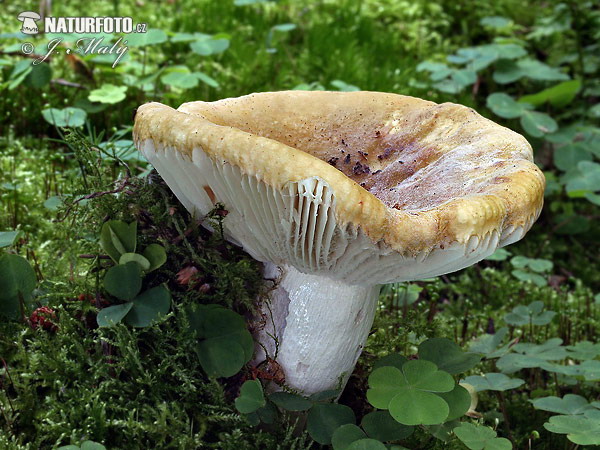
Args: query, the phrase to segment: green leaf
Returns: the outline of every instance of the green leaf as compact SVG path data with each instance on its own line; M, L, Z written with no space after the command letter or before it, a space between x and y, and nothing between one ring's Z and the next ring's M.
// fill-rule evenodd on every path
M203 369L211 376L229 377L237 373L252 356L254 349L254 342L246 327L246 321L235 312L217 305L206 305L187 312L191 330L200 338L204 340L198 345L197 352Z
M210 38L211 36L208 34L196 32L192 33L184 33L177 32L172 34L170 38L171 42L177 43L182 42L190 42L202 39Z
M524 59L517 62L518 66L522 71L524 75L531 79L545 81L558 81L569 80L569 76L561 71L557 68L549 66L535 59Z
M228 39L220 38L217 39L211 38L194 41L189 45L192 51L200 55L205 56L217 54L224 52L228 48L230 43Z
M452 390L455 384L453 379L448 373L438 370L436 365L433 362L418 360L409 361L402 366L402 371L395 367L386 366L377 369L373 371L369 378L369 386L371 387L367 392L367 399L374 406L380 409L387 409L392 399L396 396L411 390L419 390L435 392L447 392Z
M499 370L505 373L512 373L524 368L545 367L548 361L560 360L566 358L568 354L565 348L561 346L562 342L561 338L553 338L540 345L525 343L516 344L511 348L517 353L512 353L502 356L496 363Z
M492 28L500 29L508 27L512 25L513 21L509 18L498 16L488 16L480 19L480 25L485 26Z
M360 88L354 85L346 83L346 82L339 80L332 80L331 85L335 87L337 90L347 92L356 91L360 91Z
M533 405L535 409L547 411L561 414L570 415L584 414L587 410L596 409L594 406L590 405L585 398L574 394L568 394L561 398L553 396L538 398L530 401Z
M432 425L424 427L426 431L435 437L443 442L448 442L452 437L452 433L453 429L457 427L461 423L455 420L442 423L443 424Z
M457 419L463 416L469 409L471 405L471 395L465 388L457 384L452 391L444 393L438 393L437 395L441 397L449 406L449 413L445 420L445 421L449 421Z
M550 417L549 421L544 424L544 428L554 433L563 434L567 434L567 438L573 443L581 445L600 445L600 420L591 418L584 415L561 415Z
M484 259L491 261L503 261L507 260L511 253L507 250L503 248L498 248L494 253L486 258Z
M591 161L593 157L585 143L574 142L576 143L559 146L553 153L553 158L555 166L561 170L565 171L572 170L577 170L578 164L582 161Z
M100 242L103 249L111 258L114 262L118 263L120 256L124 253L134 253L136 249L137 222L132 222L128 224L124 222L116 220L112 220L104 223L101 229L100 236Z
M487 441L484 450L513 450L513 446L512 444L508 439L504 438L494 438L493 440Z
M389 403L389 411L391 416L400 423L407 425L432 425L444 422L448 417L450 410L448 405L439 395L419 390L414 389L403 391L397 394Z
M485 390L498 391L504 391L514 389L524 384L523 380L515 378L511 378L502 373L487 373L482 376L469 376L465 378L464 382L473 386L476 392L487 391Z
M253 412L253 413L243 415L251 426L256 426L260 424L261 420L257 412Z
M110 306L102 309L97 315L97 322L99 327L110 327L120 323L130 310L133 306L133 302L129 302L119 305Z
M191 75L194 75L197 79L206 84L214 88L219 88L219 83L214 79L206 74L202 72L195 72Z
M244 356L244 349L238 340L232 337L222 337L218 338L213 338L206 340L200 342L196 350L201 366L208 376L223 377L229 377L234 375L239 372L247 360Z
M81 443L81 450L106 450L105 446L99 443L92 441L88 440Z
M500 348L499 347L507 334L509 330L507 327L502 327L494 334L485 334L470 343L469 349L471 352L484 354L487 359L500 357L508 352L510 343Z
M487 97L486 104L495 114L503 118L510 119L520 117L527 111L534 108L528 103L521 103L517 102L510 96L504 93L493 93Z
M545 103L549 103L553 106L561 108L571 103L581 88L581 80L570 80L558 84L552 87L543 90L535 94L527 95L520 98L518 102L529 103L536 107L543 105Z
M399 368L386 366L375 369L368 378L368 383L370 387L367 391L367 398L370 404L379 409L387 409L392 398L405 388L407 384L403 374Z
M79 127L84 125L87 115L85 111L80 108L69 107L62 109L51 108L42 110L42 115L47 122L57 127Z
M455 384L454 380L449 373L439 369L434 363L428 361L412 360L403 365L402 371L408 384L412 387L426 391L435 392L449 392L454 388Z
M133 262L139 265L141 270L146 271L150 268L150 262L143 256L139 254L135 253L123 253L119 260L119 265L124 265L129 262Z
M521 68L517 64L516 62L511 60L504 59L499 61L496 65L496 69L493 74L493 80L500 84L508 84L517 81L525 75Z
M502 449L506 448L508 450L512 449L512 446L508 440L508 447L505 447L506 444L501 443L493 447L488 447L492 441L496 440L496 432L488 427L482 426L478 426L468 423L463 423L453 430L455 434L470 450L496 449ZM505 438L502 442L507 441Z
M577 176L567 182L566 190L571 195L578 191L595 191L599 189L600 183L600 164L589 161L580 161L577 165Z
M338 389L334 389L336 390L328 390L315 393L309 396L309 400L313 401L314 402L319 402L335 400L341 393L342 392Z
M150 272L162 266L166 262L167 258L166 252L163 246L156 244L151 244L145 248L143 252L143 256L149 261L150 265L147 271Z
M136 33L128 34L125 39L124 44L131 47L142 46L154 45L163 43L167 41L167 34L160 29L149 28L145 33Z
M198 84L198 78L193 74L188 72L176 71L171 72L167 73L161 77L161 81L165 84L178 88L183 89L188 89L196 87Z
M262 422L268 424L272 424L277 419L278 411L276 407L273 403L267 403L266 405L258 409L256 413Z
M20 256L11 254L4 254L0 256L0 314L11 319L16 319L20 314L20 296L26 304L30 299L32 293L36 286L37 282L36 276L34 270L26 259Z
M581 341L573 345L566 347L569 352L569 357L574 359L581 360L591 360L599 356L600 356L600 343L594 343L587 341ZM595 296L600 299L600 295Z
M285 392L275 392L269 395L269 400L279 407L286 410L291 411L304 411L310 409L313 403L304 397L298 395Z
M520 305L512 309L512 312L505 315L504 319L508 325L522 326L531 324L541 326L549 324L557 313L553 311L542 311L544 304L540 301L535 301L526 306ZM529 265L536 268L540 272L549 270L553 266L550 261L542 260L530 260ZM547 262L551 265L545 265L541 262ZM546 280L544 278L543 285L546 285Z
M51 211L56 211L63 203L62 197L60 196L50 196L43 204L45 208Z
M365 439L367 436L359 427L351 423L347 423L349 424L342 425L335 430L332 436L331 441L334 450L345 450L354 442L361 439Z
M19 86L32 71L34 66L32 64L31 60L26 59L16 63L11 74L9 78L10 82L8 85L8 90L12 90ZM9 50L4 49L8 52Z
M347 450L385 450L388 448L384 444L376 440L366 438L368 439L363 439L357 440L351 443L347 448Z
M463 352L457 344L446 338L433 338L427 340L420 344L418 352L420 359L430 361L436 364L439 370L442 370L451 374L456 374L467 371L477 365L481 359L479 355Z
M52 77L52 71L48 63L40 63L32 66L32 70L28 72L27 76L24 80L26 85L38 89L42 88L47 85L50 81Z
M107 272L103 280L104 286L108 293L121 300L132 300L140 291L142 284L142 274L140 266L134 262L128 262L128 263L111 267Z
M554 132L558 129L558 124L547 114L534 111L525 111L521 116L520 123L524 130L530 135L534 137L542 137L546 134L550 134Z
M510 273L518 279L525 282L531 282L538 286L542 287L547 285L547 279L537 274L526 271L520 270L514 270Z
M307 422L307 430L310 436L317 442L323 445L330 445L333 434L340 426L347 424L351 424L355 423L355 416L353 410L344 405L336 404L317 403L309 410Z
M104 83L99 89L95 89L90 92L88 96L88 100L92 102L98 102L106 104L115 104L120 102L126 98L127 86L117 86L112 84Z
M437 62L427 61L423 61L417 65L416 69L418 72L425 71L432 72L436 72L448 70L448 66L446 64ZM445 74L444 77L446 76Z
M409 360L407 358L398 353L391 353L381 358L375 362L373 366L373 370L382 367L388 366L395 367L401 370L403 365Z
M125 318L125 321L130 325L136 327L146 327L159 320L163 316L167 314L170 308L171 300L171 295L169 291L164 285L161 285L145 291L133 299L133 306Z
M369 379L370 388L367 392L367 398L372 405L381 409L389 409L393 418L405 425L430 424L442 423L448 415L449 411L448 404L441 398L429 392L448 392L454 389L455 383L451 376L446 372L439 370L434 363L423 360L413 360L405 363L402 367L402 371L395 367L386 366L374 370Z
M21 233L20 229L14 231L10 231L0 232L0 248L3 248L11 246L15 243L18 237Z
M296 29L296 25L292 23L283 23L285 24L280 24L276 25L271 28L273 31L284 32L288 32L293 30Z
M374 411L364 416L361 423L362 427L370 438L376 439L384 442L404 439L412 434L415 428L398 423L387 411Z
M239 396L235 401L236 409L240 412L246 414L253 412L266 405L266 401L263 392L261 383L257 380L247 380L241 387Z

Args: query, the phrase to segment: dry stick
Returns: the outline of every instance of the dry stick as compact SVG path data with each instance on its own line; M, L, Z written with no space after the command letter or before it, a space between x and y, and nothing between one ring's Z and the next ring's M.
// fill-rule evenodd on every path
M64 86L77 88L80 89L89 89L89 88L85 86L78 83L68 81L62 78L58 78L50 81L52 84L56 84Z
M14 384L11 376L6 362L4 358L0 358L2 361L5 371L6 374L11 384L14 388ZM7 398L8 402L13 414L15 414L15 410L9 395L7 394Z
M105 259L107 260L111 258L107 255L86 254L82 254L77 256L80 258L87 259L94 259L96 258L101 259Z
M27 54L20 52L8 52L0 51L1 56L2 55L17 56L24 57L36 60L41 60L45 58L45 62L46 61L49 63L51 61L51 57L45 57L45 55L31 54Z
M504 419L505 430L509 439L512 443L514 447L515 444L514 438L513 436L510 427L509 417L506 409L504 396L501 391L495 391L500 404L501 409Z

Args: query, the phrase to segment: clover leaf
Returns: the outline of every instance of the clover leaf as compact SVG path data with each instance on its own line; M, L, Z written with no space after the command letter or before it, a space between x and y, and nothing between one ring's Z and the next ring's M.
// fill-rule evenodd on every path
M483 426L478 426L468 423L463 423L459 426L453 429L453 431L458 438L471 450L512 450L512 444L508 439L502 438L497 438L497 433L491 428Z
M433 338L425 341L419 345L418 353L420 358L435 363L439 369L452 374L456 374L467 371L475 366L482 359L479 355L471 353L465 353L457 344L450 340L445 338Z
M49 108L42 111L43 118L49 123L57 127L79 127L84 126L87 115L85 111L79 108L72 107L68 107L63 109Z
M511 378L502 373L487 373L482 376L470 376L465 378L464 382L473 386L476 392L487 391L485 390L498 391L504 391L516 388L524 384L523 380L515 378Z
M100 242L103 249L111 258L114 262L118 263L122 254L135 252L136 248L137 222L132 222L128 224L124 222L116 220L112 220L104 223L101 229L100 236Z
M540 301L535 301L526 306L520 305L512 309L512 312L505 315L504 319L509 325L522 326L531 324L540 326L549 324L557 313L553 311L542 311L544 307L544 303ZM545 261L543 260L535 260L538 261Z
M130 325L136 327L147 327L168 313L170 306L171 298L170 291L163 285L145 291L126 303L103 308L97 315L97 322L100 327L109 327L115 325L123 320ZM131 262L126 265L131 265L137 267L136 263ZM124 266L114 266L117 267L126 267Z
M354 442L363 439L367 438L366 433L356 425L351 423L350 423L339 426L334 432L331 439L331 443L334 450L345 450Z
M388 411L374 411L364 416L362 420L361 425L364 430L370 438L377 439L381 441L394 441L403 439L409 436L413 433L414 429L413 427L404 425L399 423L390 415Z
M311 401L299 395L285 392L275 392L269 395L269 400L279 407L289 411L304 411L310 409L313 404Z
M239 314L218 305L199 305L194 309L188 310L188 318L192 332L201 339L196 349L202 368L209 376L228 377L237 373L251 358L254 350L254 343L251 335L247 329L245 320Z
M533 109L532 104L518 102L508 95L504 93L493 93L487 97L486 104L495 114L503 118L509 119L521 117L527 110Z
M309 411L307 421L307 430L310 436L317 442L323 445L327 445L331 444L332 438L335 431L341 426L347 424L354 424L356 419L353 410L347 406L339 404L321 403L316 403Z
M535 400L530 400L534 407L536 409L568 415L584 414L586 411L596 409L594 406L589 403L584 397L573 394L568 394L561 398L552 396L534 399Z
M434 392L449 392L454 389L455 383L451 375L438 369L434 363L422 360L413 360L404 364L401 370L395 367L388 366L375 369L369 378L370 388L367 392L367 398L372 405L381 409L388 409L393 418L404 425L417 425L422 424L429 425L443 422L447 417L450 411L449 404Z
M118 86L111 84L107 83L102 85L99 89L92 90L88 96L88 100L92 102L98 102L106 104L115 104L120 102L126 98L127 86Z
M34 271L29 262L24 258L20 256L12 254L4 254L0 256L0 314L11 319L15 319L19 316L21 309L20 300L26 303L30 301L31 295L37 284L37 279Z
M554 433L561 434L566 434L568 439L572 442L579 445L600 445L600 419L592 411L588 411L583 415L561 415L550 417L549 421L544 424L544 428Z
M251 413L266 405L266 401L260 381L256 380L247 380L241 387L239 396L235 401L235 405L237 410L242 413L245 414Z

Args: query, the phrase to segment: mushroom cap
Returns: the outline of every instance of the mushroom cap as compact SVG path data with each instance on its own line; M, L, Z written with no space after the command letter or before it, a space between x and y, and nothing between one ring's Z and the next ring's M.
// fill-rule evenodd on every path
M19 21L24 21L24 19L28 19L27 18L36 20L40 20L41 18L40 14L37 13L32 11L26 11L21 13L17 16Z
M258 260L292 265L304 273L321 273L353 284L380 283L421 279L458 270L489 256L498 247L520 240L538 217L543 204L544 176L534 163L531 146L522 136L479 115L472 108L450 103L439 104L407 96L373 92L323 92L287 91L255 94L213 102L188 102L176 110L158 103L147 103L138 109L133 133L136 145L160 173L185 206L198 216L208 213L216 201L224 203L230 214L225 221L226 234Z

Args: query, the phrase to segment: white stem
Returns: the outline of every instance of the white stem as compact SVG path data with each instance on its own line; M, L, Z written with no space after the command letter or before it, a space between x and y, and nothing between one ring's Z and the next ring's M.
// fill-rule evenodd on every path
M373 322L379 291L379 285L349 285L340 281L321 276L305 274L290 266L279 267L282 275L276 288L262 306L262 323L258 332L258 340L266 349L269 357L274 358L284 371L286 385L307 395L344 386L354 367L363 347ZM258 351L257 362L266 358L262 347ZM276 266L268 265L266 271L272 271Z

